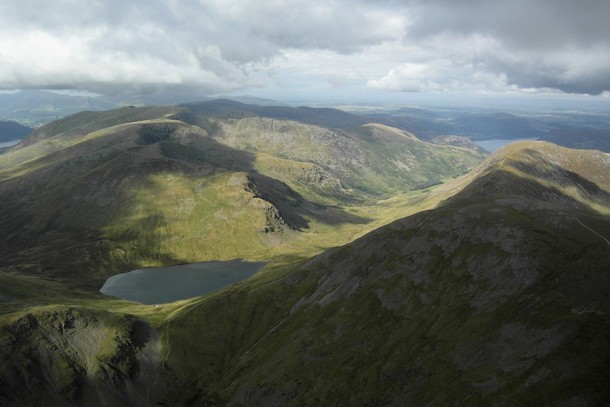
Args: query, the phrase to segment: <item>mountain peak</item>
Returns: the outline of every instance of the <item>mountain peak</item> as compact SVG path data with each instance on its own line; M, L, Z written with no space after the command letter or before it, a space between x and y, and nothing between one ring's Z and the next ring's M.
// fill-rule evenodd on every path
M539 172L543 176L548 175L547 170L554 167L559 167L565 170L573 172L593 181L610 192L610 180L607 176L607 169L610 164L610 154L595 150L579 150L562 147L552 143L543 141L519 141L504 147L490 156L481 166L485 166L487 162L493 163L500 168L506 167L516 169L530 166L532 171Z
M610 181L607 176L610 165L610 155L599 151L567 149L547 142L533 141L522 141L504 147L487 158L481 165L462 180L463 189L447 201L453 201L464 199L480 199L484 197L491 199L504 199L509 196L514 205L567 207L596 212L602 214L610 214L607 203L610 199Z

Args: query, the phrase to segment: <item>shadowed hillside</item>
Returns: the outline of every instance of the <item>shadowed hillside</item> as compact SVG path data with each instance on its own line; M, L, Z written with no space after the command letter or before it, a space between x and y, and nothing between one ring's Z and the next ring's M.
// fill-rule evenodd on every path
M197 114L208 117L228 118L259 117L271 118L281 120L288 120L325 127L338 128L344 128L355 127L369 122L370 119L351 114L337 109L327 108L296 107L278 106L266 106L245 104L230 100L221 99L196 103L190 103L179 105Z
M27 309L11 316L1 334L5 361L0 382L12 390L3 396L8 403L19 399L27 404L93 403L104 405L136 399L147 405L336 405L519 404L601 404L608 399L609 312L610 188L606 175L610 167L610 156L599 152L569 150L543 142L522 142L503 148L466 176L429 192L427 199L445 201L436 208L390 223L348 244L311 258L273 264L248 281L201 298L155 308L120 302L65 297L63 283L35 282L65 299L67 305ZM175 174L196 162L213 163L221 145L210 138L200 138L200 129L181 124L164 123L143 125L118 137L144 158L131 157L132 169L161 165L172 173L161 172L161 183L143 185L146 197L157 190L157 200L167 182L186 182ZM256 154L239 150L223 151L225 170L247 163ZM105 345L103 353L83 344L91 334L70 327L88 323ZM16 288L3 295L16 295L26 278L6 268L1 277ZM41 341L43 337L76 350L58 356ZM137 215L137 222L159 222L160 229L172 227L167 216L148 221ZM197 151L169 143L175 139L191 139ZM106 379L121 384L112 393L104 394ZM93 357L108 364L84 364L81 360ZM176 162L161 152L169 146L170 156L187 159ZM139 315L136 320L123 316L126 311ZM111 306L107 315L94 309ZM174 206L185 205L181 197ZM157 384L167 390L159 394Z
M21 139L31 133L33 129L22 125L18 123L10 121L0 121L0 143L12 141Z
M103 112L82 112L41 127L3 156L0 162L0 193L5 209L0 216L3 235L0 265L13 268L21 273L59 278L67 284L95 289L110 275L142 266L163 265L210 259L249 258L259 260L303 251L303 247L324 247L346 241L372 219L359 205L372 205L390 193L403 192L441 182L441 177L455 176L480 162L482 156L464 149L436 146L422 142L408 134L391 128L368 126L345 132L291 122L254 117L241 120L210 118L168 107L128 108ZM74 279L75 275L88 276L84 279Z
M228 363L220 370L199 371L197 385L191 382L182 388L183 399L202 403L220 399L233 405L305 404L404 405L449 404L460 400L469 404L553 404L564 402L598 405L607 399L608 316L610 228L608 182L601 182L594 164L590 174L579 160L596 161L598 170L610 169L610 156L569 150L542 143L529 143L499 153L478 171L480 175L441 207L399 221L375 231L350 244L328 252L289 271L273 285L260 289L244 287L225 297L219 296L202 302L172 323L174 347L191 349L188 355L215 365L213 354L222 354ZM201 347L181 334L199 318L221 330L204 337ZM169 358L175 372L187 372L185 355L175 351ZM213 340L215 336L234 338L225 346ZM497 188L489 189L490 179L500 182Z

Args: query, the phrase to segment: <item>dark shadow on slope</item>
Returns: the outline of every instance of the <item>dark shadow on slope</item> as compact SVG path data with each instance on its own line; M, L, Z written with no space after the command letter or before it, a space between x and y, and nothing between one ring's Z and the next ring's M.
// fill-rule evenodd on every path
M587 190L591 193L597 193L599 186L582 176L567 169L548 161L547 157L536 150L531 148L528 148L522 151L530 156L529 161L516 160L509 162L512 166L526 173L538 176L538 177L551 180L565 183L560 185L566 185L571 182ZM604 180L610 187L610 182L607 177L607 173L604 169L602 173L592 173L599 167L595 165L585 166L587 172L589 172L589 176ZM562 177L571 181L562 181Z
M220 127L215 123L204 116L196 113L192 110L185 107L184 109L176 113L169 118L181 121L185 123L199 127L205 130L209 135L213 135L219 131Z
M366 223L368 219L352 216L338 210L320 206L308 201L284 183L259 173L254 168L255 156L250 153L230 148L200 134L189 135L184 125L149 124L141 126L125 128L114 134L85 141L17 167L26 173L9 180L0 181L0 199L4 205L0 216L0 267L16 267L26 273L74 281L81 280L78 285L97 289L108 275L137 268L142 260L155 260L165 264L176 264L186 261L170 255L155 234L149 232L136 236L141 231L133 230L134 236L124 236L123 243L107 241L100 232L110 223L119 224L131 214L132 192L123 185L134 185L134 179L140 187L154 189L150 176L160 172L176 172L194 177L202 177L219 172L236 171L247 173L259 197L273 204L291 228L304 231L309 225L307 216L329 224L350 223ZM138 222L151 226L147 230L166 227L166 221L153 213ZM119 245L139 241L141 246L125 254ZM118 207L114 202L119 202L127 206ZM85 279L73 279L81 274Z
M93 163L76 159L60 162L11 182L0 182L0 197L5 205L0 217L0 227L3 232L0 242L0 267L10 267L21 273L62 280L68 285L97 291L105 279L110 275L138 268L143 260L154 260L167 264L182 263L183 259L176 258L164 249L161 241L152 234L137 236L137 231L126 230L121 239L110 241L102 235L101 231L110 218L120 215L130 208L118 208L113 205L113 201L122 201L119 195L130 194L120 188L126 177L140 177L142 183L146 183L151 167L160 170L170 167L161 162L150 163L138 173L129 167L132 157L124 151L103 156ZM156 214L151 215L138 221L142 224L153 225L157 228L167 227L166 222ZM121 246L137 238L140 243L135 255L126 254ZM100 202L96 196L104 195Z
M198 165L207 165L217 169L244 172L248 174L251 182L246 188L256 196L273 204L279 211L281 215L292 228L301 231L310 227L306 217L313 217L323 223L334 225L344 223L363 224L371 221L369 219L348 214L337 208L317 204L309 201L285 183L281 181L258 172L254 167L255 155L249 152L232 148L220 143L209 137L198 138L196 145L185 145L169 140L160 144L161 150L166 157Z
M169 107L150 106L144 107L135 107L131 106L112 110L95 112L91 111L85 111L67 116L49 123L36 129L18 144L13 149L22 148L35 143L44 139L50 138L61 134L66 137L73 138L81 137L91 132L118 125L137 121L154 119L160 117L165 113L170 111Z
M610 207L610 194L591 181L573 172L556 165L551 168L534 168L530 165L510 162L514 167L519 168L527 174L534 175L534 179L501 169L495 169L488 173L478 177L457 194L444 201L441 206L453 205L463 200L471 201L486 198L494 199L503 198L510 198L516 205L542 203L560 208L568 208L597 213L591 206L575 197L564 192L558 188L573 187L574 190L579 192L580 197L603 206ZM547 186L536 180L540 179L557 186Z
M176 125L162 123L157 125L146 125L141 127L137 132L139 136L136 140L136 144L147 145L154 144L163 141L167 140L172 134L175 131Z

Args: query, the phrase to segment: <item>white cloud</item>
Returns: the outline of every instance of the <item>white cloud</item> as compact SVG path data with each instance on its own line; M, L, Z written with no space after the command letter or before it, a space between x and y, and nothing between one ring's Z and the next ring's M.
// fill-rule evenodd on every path
M610 89L610 3L606 0L589 0L586 6L567 0L458 1L440 0L379 1L313 0L306 2L291 0L142 0L126 2L121 0L86 2L71 0L2 0L0 9L0 89L33 88L66 88L104 93L151 92L176 88L218 93L272 86L285 88L287 92L303 88L340 90L345 87L403 92L508 92L556 89L567 92L599 94Z
M551 88L571 93L598 94L610 88L610 23L610 3L606 0L591 0L584 3L565 0L461 1L439 0L417 1L410 2L416 16L409 28L407 40L429 46L435 54L450 55L456 63L460 58L472 61L477 67L490 73L505 76L508 84L524 88ZM461 49L462 56L455 51Z
M431 73L428 66L424 64L405 63L401 67L393 68L384 76L377 80L372 80L368 81L367 85L376 88L402 92L419 92L425 90L429 90L432 82L429 77Z
M343 1L312 1L307 3L291 1L234 1L158 0L143 2L126 2L111 0L93 3L63 0L56 2L25 0L21 1L5 0L0 5L0 35L4 39L0 45L0 88L44 87L49 88L65 86L112 93L130 84L191 86L208 92L223 92L260 85L260 77L252 81L249 75L275 59L290 54L284 50L327 51L340 54L350 54L390 38L400 36L404 27L402 17L366 3L347 3Z

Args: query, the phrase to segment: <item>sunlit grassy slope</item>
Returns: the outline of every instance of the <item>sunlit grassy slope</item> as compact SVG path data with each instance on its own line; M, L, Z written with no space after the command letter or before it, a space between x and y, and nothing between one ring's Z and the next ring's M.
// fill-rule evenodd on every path
M571 403L598 405L607 401L609 310L610 231L608 179L600 176L610 169L610 155L593 152L577 152L545 143L523 143L503 149L474 172L452 186L454 194L436 209L424 211L381 228L345 246L327 252L297 266L280 267L250 282L202 300L165 323L172 349L168 363L182 385L173 396L183 403L193 402L238 405L444 405L459 402L469 405L507 404L532 405ZM187 335L196 320L213 327L194 337ZM193 360L205 361L207 368L194 371L199 364Z
M464 172L483 158L474 151L424 143L403 132L385 127L369 126L354 131L356 136L340 131L292 122L259 122L252 118L236 124L233 119L197 117L198 126L181 122L170 108L125 108L109 112L78 114L43 127L0 159L0 190L5 208L0 223L5 233L5 249L0 254L0 262L27 272L64 278L68 283L92 288L109 275L135 267L214 259L244 258L269 260L279 256L310 256L327 247L344 243L376 224L403 216L418 208L404 204L419 194L410 191ZM281 139L270 141L266 125L281 128ZM411 193L404 201L381 201L391 196Z
M133 394L159 399L151 383L168 381L163 362L168 357L169 333L155 330L198 303L191 301L156 308L105 298L96 293L107 276L143 266L173 264L199 260L241 258L272 261L265 271L252 279L252 284L264 286L275 281L288 265L306 259L327 248L347 243L356 237L397 218L432 206L439 201L425 187L466 171L483 159L478 153L463 149L428 145L401 131L374 126L342 131L275 119L271 125L281 127L281 140L270 141L258 121L237 123L233 119L197 116L192 125L179 120L174 108L126 108L108 112L77 114L40 128L29 138L0 157L0 193L3 204L0 221L3 233L0 254L0 296L4 346L3 366L21 365L17 373L0 377L4 403L28 400L25 404L100 403L126 403ZM131 392L108 393L105 382L128 383ZM289 146L295 154L284 154L277 145ZM406 153L407 157L396 157L398 145ZM239 139L250 138L246 146ZM309 149L316 154L302 154Z
M375 124L341 130L267 118L205 116L192 112L123 119L122 109L109 127L95 128L78 137L59 132L0 156L0 193L5 204L0 220L5 236L0 254L1 342L0 403L18 405L110 405L139 403L143 405L395 405L600 403L607 398L608 318L610 207L609 155L596 152L579 152L544 143L519 143L499 151L474 170L453 182L448 180L483 159L467 149L429 146L404 132ZM142 266L234 257L272 261L251 279L207 296L156 307L105 298L94 293L108 275Z

